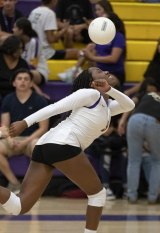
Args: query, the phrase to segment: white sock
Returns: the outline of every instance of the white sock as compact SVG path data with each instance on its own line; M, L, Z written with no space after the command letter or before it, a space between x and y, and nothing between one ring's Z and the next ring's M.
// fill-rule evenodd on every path
M85 229L84 233L97 233L97 231L93 230Z
M21 205L20 198L17 196L12 192L11 191L10 196L6 203L1 206L9 213L7 214L19 215L21 211Z

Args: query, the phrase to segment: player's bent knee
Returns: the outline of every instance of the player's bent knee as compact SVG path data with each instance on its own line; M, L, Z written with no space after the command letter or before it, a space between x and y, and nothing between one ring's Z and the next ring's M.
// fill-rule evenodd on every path
M10 214L15 215L19 215L21 211L21 203L20 198L13 193L11 192L10 196L6 203L1 206Z
M98 207L103 207L105 205L106 199L106 190L104 187L101 191L96 194L92 195L88 195L88 205Z

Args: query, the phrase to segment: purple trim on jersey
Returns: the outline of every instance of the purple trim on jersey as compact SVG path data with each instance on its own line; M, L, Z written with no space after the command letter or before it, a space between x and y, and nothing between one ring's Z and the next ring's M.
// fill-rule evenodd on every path
M100 101L101 97L101 94L99 98L93 105L89 106L91 107L85 107L91 109L97 106Z

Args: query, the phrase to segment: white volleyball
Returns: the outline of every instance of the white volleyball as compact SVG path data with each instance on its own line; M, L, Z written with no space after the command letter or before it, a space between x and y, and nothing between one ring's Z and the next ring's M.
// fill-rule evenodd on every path
M114 38L116 33L116 29L114 24L109 18L103 17L99 17L95 19L90 23L88 30L88 33L90 38L94 43L102 45L110 43Z

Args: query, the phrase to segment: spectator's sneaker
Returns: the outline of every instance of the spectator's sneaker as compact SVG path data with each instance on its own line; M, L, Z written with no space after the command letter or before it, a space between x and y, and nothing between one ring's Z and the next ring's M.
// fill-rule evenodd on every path
M148 204L152 205L157 204L157 200L152 200L148 199Z
M122 199L127 200L128 200L128 195L126 191L124 191L123 194Z
M116 196L115 196L110 188L107 188L106 191L106 200L111 201L111 200L115 200L116 198Z
M148 198L148 204L152 205L156 204L160 204L160 195L158 195L157 199L152 199Z
M80 66L78 69L75 67L71 67L71 68L67 70L62 73L59 73L58 76L61 80L66 82L68 83L72 83L74 79L77 75L83 71Z
M132 198L128 197L128 202L131 204L137 204L137 200L138 202L137 198Z

